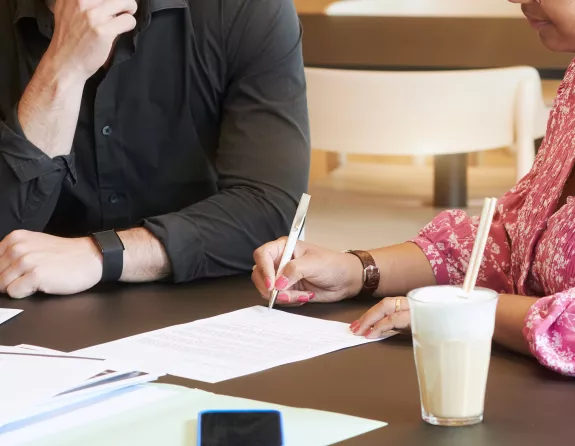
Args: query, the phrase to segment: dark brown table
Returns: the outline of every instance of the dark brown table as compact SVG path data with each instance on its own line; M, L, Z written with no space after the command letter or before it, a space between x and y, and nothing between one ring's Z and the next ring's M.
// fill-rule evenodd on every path
M390 422L389 426L342 443L346 445L441 446L488 446L539 445L545 444L564 445L572 444L575 433L571 415L575 398L575 382L548 371L532 360L500 350L495 350L492 358L484 423L473 427L448 429L427 425L420 418L417 383L410 338L399 337L338 352L213 385L171 377L163 378L162 382L184 385L224 394L295 406L332 411ZM21 308L23 313L0 327L0 343L7 345L27 343L68 351L167 326L191 321L261 303L247 278L237 277L182 286L158 285L112 286L70 297L37 297L21 301L0 298L0 307ZM346 322L354 321L367 307L367 302L345 302L331 305L310 305L291 311L310 316Z
M536 32L530 28L526 20L518 18L440 18L408 17L331 17L321 14L299 14L304 29L303 48L305 66L325 67L411 70L438 69L487 68L523 65L532 66L540 70L545 78L562 78L565 70L572 58L573 54L553 53L542 45Z

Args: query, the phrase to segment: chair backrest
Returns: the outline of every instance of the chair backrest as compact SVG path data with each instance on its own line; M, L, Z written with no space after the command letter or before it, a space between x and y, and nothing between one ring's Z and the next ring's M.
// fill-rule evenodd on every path
M499 69L421 72L392 72L306 68L312 147L342 153L405 155L426 155L471 152L509 146L520 140L534 139L534 131L537 110L543 106L540 76L533 67L512 67Z
M352 16L409 16L432 17L491 17L524 18L520 5L511 3L506 0L343 0L331 4L324 10L327 15Z

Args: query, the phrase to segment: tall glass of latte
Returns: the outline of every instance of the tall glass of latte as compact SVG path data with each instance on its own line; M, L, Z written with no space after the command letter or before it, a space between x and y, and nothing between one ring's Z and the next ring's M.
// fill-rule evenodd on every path
M411 316L414 352L420 391L422 417L429 424L444 426L462 426L480 423L483 419L484 401L495 321L498 293L486 289L476 288L468 297L464 297L462 288L450 286L434 286L415 290L408 294Z

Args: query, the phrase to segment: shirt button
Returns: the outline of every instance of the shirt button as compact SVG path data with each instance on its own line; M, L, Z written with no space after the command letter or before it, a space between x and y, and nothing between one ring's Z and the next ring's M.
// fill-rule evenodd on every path
M111 135L112 131L112 128L109 126L104 126L102 130L102 134L105 136L107 136Z
M119 196L115 193L111 193L108 199L109 203L114 204L118 203L120 200Z

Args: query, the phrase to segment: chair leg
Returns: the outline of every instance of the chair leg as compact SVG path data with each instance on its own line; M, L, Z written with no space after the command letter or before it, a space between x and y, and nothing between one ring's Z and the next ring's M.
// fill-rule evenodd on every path
M543 141L543 138L539 138L534 141L535 149L535 154L537 155L539 151Z
M434 158L434 199L433 203L435 208L463 208L467 207L467 174L468 158L467 154L455 154L453 155L436 155Z

